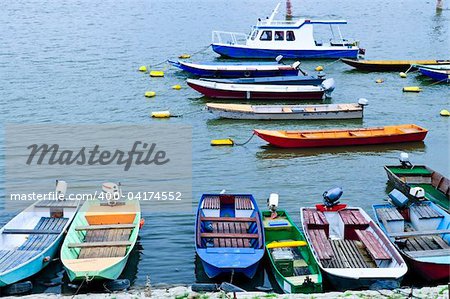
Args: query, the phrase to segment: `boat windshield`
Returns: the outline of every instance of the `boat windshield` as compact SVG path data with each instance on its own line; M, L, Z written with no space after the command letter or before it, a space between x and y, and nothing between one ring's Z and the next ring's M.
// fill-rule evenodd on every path
M357 44L354 40L350 40L343 37L339 26L335 24L316 24L314 27L314 38L316 46L353 46Z

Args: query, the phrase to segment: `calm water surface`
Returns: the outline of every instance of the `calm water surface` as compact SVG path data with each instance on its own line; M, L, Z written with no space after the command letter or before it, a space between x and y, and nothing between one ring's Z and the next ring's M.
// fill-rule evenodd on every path
M201 51L209 44L212 30L248 31L258 18L268 15L277 1L259 0L195 1L191 0L143 1L49 1L6 1L0 10L0 41L0 118L3 123L91 123L188 124L193 126L193 196L195 204L202 192L249 192L254 194L263 208L270 192L280 193L281 207L288 210L295 220L299 220L299 207L320 201L322 192L331 187L343 186L345 202L363 207L369 212L372 204L386 198L387 187L383 164L395 163L400 152L407 151L414 163L424 163L446 175L450 175L449 160L449 118L439 117L439 111L450 106L449 85L430 85L430 81L414 74L403 80L395 73L360 73L339 62L329 61L303 61L304 69L312 71L318 64L325 65L326 74L336 80L337 85L331 103L355 102L360 96L370 100L363 121L328 121L285 123L217 120L204 111L189 114L182 118L156 120L149 117L151 111L168 109L177 114L200 110L206 101L184 84L185 74L168 67L165 78L151 78L136 71L140 65L152 65L181 54ZM293 0L293 14L314 18L345 18L350 24L341 28L346 36L358 38L367 50L366 59L449 59L450 9L436 14L434 1L391 1L351 0L347 1ZM135 287L144 285L148 274L153 283L192 283L196 280L194 246L194 207L192 213L176 214L145 214L146 226L141 232L140 245L133 255L125 275L134 281ZM254 128L271 129L305 129L377 126L403 123L415 123L431 130L424 143L413 144L317 150L286 150L267 147L264 142L256 138L244 147L209 147L210 139L231 137L240 142L246 140ZM36 281L59 281L63 275L61 264L55 263L37 276ZM209 49L193 56L194 61L213 61L217 56ZM36 292L70 292L66 285L50 287L40 284ZM422 93L402 93L402 86L423 86ZM0 225L4 224L14 215L0 210ZM143 97L146 90L155 90L158 96L149 100ZM180 83L184 88L177 92L169 87ZM379 77L386 81L382 84L374 84ZM0 158L0 166L4 165L4 154Z

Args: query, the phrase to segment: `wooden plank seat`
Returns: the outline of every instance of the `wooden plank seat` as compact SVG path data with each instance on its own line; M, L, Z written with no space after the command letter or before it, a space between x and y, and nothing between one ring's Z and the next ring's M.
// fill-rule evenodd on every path
M450 249L439 249L437 250L425 250L409 251L406 253L410 256L414 258L431 257L450 256Z
M247 234L241 233L201 233L201 237L204 238L239 238L254 239L258 239L259 237L259 235L258 234L254 234L246 233Z
M368 252L373 259L377 261L382 260L392 260L392 258L390 254L384 249L380 243L370 231L362 230L355 230L355 232L359 238L359 239L365 246Z
M52 233L44 234L31 234L28 238L22 245L18 247L18 250L33 251L39 251L44 249L57 238L59 233L62 231L68 220L67 218L59 218L45 217L41 217L36 225L33 230L38 231L52 231Z
M101 247L120 246L131 246L133 242L129 241L113 241L111 242L92 242L74 243L70 243L68 244L68 248L82 248L97 247Z
M98 230L117 229L133 229L135 226L135 224L131 224L133 223L129 224L120 224L100 225L93 225L83 226L79 226L74 229L77 231L83 231Z
M312 245L320 260L329 260L334 257L333 249L332 248L329 240L326 235L325 230L321 229L308 229L308 233L311 240Z
M349 240L345 240L339 239L337 240L329 240L333 251L334 256L329 262L324 264L325 267L332 268L369 268L373 266L368 263L358 247L357 241Z
M329 224L325 216L322 211L318 211L315 209L305 209L303 213L303 217L308 229L323 229L325 232L327 237L329 234Z
M215 210L220 209L220 200L219 196L210 196L205 198L204 197L203 204L203 209L213 209Z
M392 233L389 234L390 237L401 238L406 238L420 236L428 236L433 235L446 234L450 233L450 229L446 229L444 230L440 230L420 231L412 231L408 232Z
M355 233L355 230L365 230L369 225L369 221L363 216L359 210L355 209L346 209L338 212L343 222L344 226L344 239L357 240L358 238Z
M42 200L35 205L35 207L40 208L75 208L78 206L79 202L78 200Z
M410 208L410 210L416 214L419 219L427 219L438 218L442 218L445 217L433 209L428 205L412 205Z
M380 219L384 219L386 221L404 221L404 218L395 207L391 207L389 208L381 208L376 210L377 212L377 214Z
M84 242L88 244L93 243L105 243L124 242L128 242L133 228L124 228L120 229L116 228L114 229L91 230L87 230ZM108 247L103 246L85 247L81 247L78 259L86 258L103 257L120 257L125 255L127 251L126 246L120 245L108 245Z
M235 201L235 209L238 210L252 210L253 208L251 200L248 197L236 196Z
M231 217L200 217L200 221L220 222L256 222L256 218L254 217L235 217L237 218Z
M29 251L19 250L1 250L0 253L0 273L3 272L7 271L14 268L27 261L39 253L39 251L35 251L33 250Z
M50 230L44 230L26 229L4 229L3 232L3 234L60 234L60 231Z
M213 239L214 247L239 247L250 248L251 246L250 239L258 239L260 235L256 234L249 234L248 231L249 227L249 223L241 222L213 222L213 233L201 233L200 238Z

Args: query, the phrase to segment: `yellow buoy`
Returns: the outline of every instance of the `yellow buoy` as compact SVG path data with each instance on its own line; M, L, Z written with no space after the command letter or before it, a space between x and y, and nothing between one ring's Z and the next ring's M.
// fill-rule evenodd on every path
M384 81L384 79L378 79L374 82L379 83L383 83Z
M138 70L141 72L147 72L147 67L145 66L140 66Z
M152 91L146 91L144 95L144 96L149 98L150 97L154 97L156 94L156 92Z
M415 86L408 86L410 87L405 87L403 88L403 92L420 92L423 90L419 87Z
M162 71L150 71L150 76L153 77L164 77L164 72Z
M404 72L400 72L399 75L401 78L406 78L407 76L408 75Z
M168 118L172 115L170 115L170 111L156 111L151 113L151 117L156 118Z
M181 59L187 59L191 57L191 55L187 54L182 54L178 57Z
M445 109L444 109L440 111L440 115L443 116L450 116L450 111Z
M233 146L234 144L233 140L231 139L217 139L215 140L211 140L211 146Z
M323 69L323 66L320 66L320 65L316 67L315 70L316 71L323 71L324 67Z
M179 90L181 89L181 85L174 85L173 84L172 89Z

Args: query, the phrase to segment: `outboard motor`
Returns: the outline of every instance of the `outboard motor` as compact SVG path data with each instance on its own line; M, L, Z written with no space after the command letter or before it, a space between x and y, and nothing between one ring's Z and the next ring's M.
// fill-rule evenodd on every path
M358 100L358 104L361 106L367 106L368 104L368 100L365 98L359 98Z
M276 211L278 207L279 199L279 195L275 193L271 193L268 199L267 198L267 203L268 207L271 212L271 218L273 219L277 217L277 213Z
M400 154L399 160L400 162L402 167L405 168L411 168L414 166L410 163L408 154L404 152L403 152L401 153Z
M275 59L277 63L281 64L285 64L282 62L283 56L282 55L278 55Z
M409 194L412 198L418 201L423 201L425 197L425 192L423 188L419 187L415 187L410 189Z
M322 87L325 91L325 95L327 98L331 97L332 90L333 92L335 88L335 82L333 78L329 78L322 82Z
M330 208L338 204L339 204L339 200L343 194L343 192L342 188L338 187L337 187L335 188L334 188L324 192L323 195L324 201L324 205L329 208Z
M65 181L57 180L56 181L56 189L55 191L57 200L63 200L65 199L65 195L67 191L67 184Z
M110 200L119 200L121 197L121 193L119 185L121 184L110 183L112 182L107 182L102 185L102 190L105 194L106 192L106 198L109 202L111 204L115 204L115 202Z

